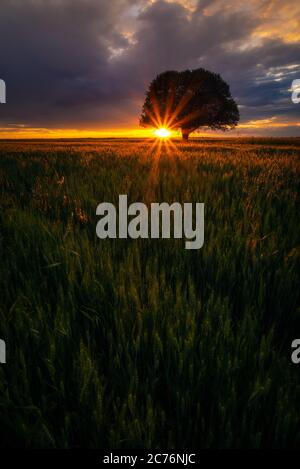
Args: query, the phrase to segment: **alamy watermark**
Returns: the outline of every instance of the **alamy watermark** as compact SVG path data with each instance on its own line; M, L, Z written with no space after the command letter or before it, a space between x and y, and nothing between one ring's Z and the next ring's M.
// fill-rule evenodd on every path
M96 226L96 234L100 239L111 238L131 239L146 238L158 239L159 238L185 238L185 249L201 249L204 243L204 203L196 203L194 208L192 203L184 203L183 205L177 202L170 204L165 202L159 203L150 203L150 211L144 203L138 202L133 203L128 206L127 199L127 195L123 194L119 196L118 210L114 204L108 202L100 203L97 207L96 214L102 217L98 222ZM171 228L173 218L173 231ZM129 216L134 218L128 220Z
M293 80L291 87L292 92L292 96L291 98L293 103L296 104L300 103L300 79L297 79Z
M6 363L6 345L4 340L0 339L0 363L2 364Z
M291 345L292 349L294 349L291 356L291 359L294 364L299 364L300 362L300 339L294 339Z
M4 80L0 79L0 104L5 104L6 102L6 84Z

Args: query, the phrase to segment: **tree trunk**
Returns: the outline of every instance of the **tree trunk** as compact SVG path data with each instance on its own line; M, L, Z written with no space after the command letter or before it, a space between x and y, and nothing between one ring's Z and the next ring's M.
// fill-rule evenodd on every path
M189 136L190 132L188 129L182 129L182 139L186 141L188 141Z

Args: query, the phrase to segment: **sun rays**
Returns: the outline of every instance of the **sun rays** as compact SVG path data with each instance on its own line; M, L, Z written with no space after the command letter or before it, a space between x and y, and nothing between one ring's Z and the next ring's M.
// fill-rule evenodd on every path
M200 110L194 110L181 116L184 109L186 108L193 96L193 82L191 85L176 103L175 95L176 91L174 87L173 88L171 83L168 91L166 100L161 105L156 95L153 91L150 98L151 102L151 108L148 107L145 111L154 129L154 133L157 138L168 139L174 131L186 126L191 125L190 132L194 131L193 120L199 117Z

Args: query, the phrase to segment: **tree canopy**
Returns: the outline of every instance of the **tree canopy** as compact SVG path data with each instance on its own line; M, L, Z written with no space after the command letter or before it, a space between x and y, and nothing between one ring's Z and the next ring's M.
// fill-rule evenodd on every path
M187 140L190 133L196 130L200 127L208 127L212 129L228 130L234 128L239 120L239 113L237 105L231 95L229 85L222 79L220 75L201 68L193 70L186 70L181 72L175 71L167 71L160 74L151 82L147 92L140 119L140 125L143 126L165 127L171 129L181 129L182 137Z

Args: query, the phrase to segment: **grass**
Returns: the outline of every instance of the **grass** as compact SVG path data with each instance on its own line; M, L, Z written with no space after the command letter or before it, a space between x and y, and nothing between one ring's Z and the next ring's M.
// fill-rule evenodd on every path
M299 334L300 319L299 300L299 139L279 140L230 139L194 141L170 147L162 145L160 154L148 142L113 140L102 141L4 142L0 145L0 215L1 283L0 336L7 344L7 364L0 366L0 427L1 445L11 447L185 448L296 447L300 445L299 368L291 362L291 343ZM186 251L182 240L101 240L96 237L96 206L105 200L117 204L119 194L128 194L128 201L205 202L205 244L200 251Z

